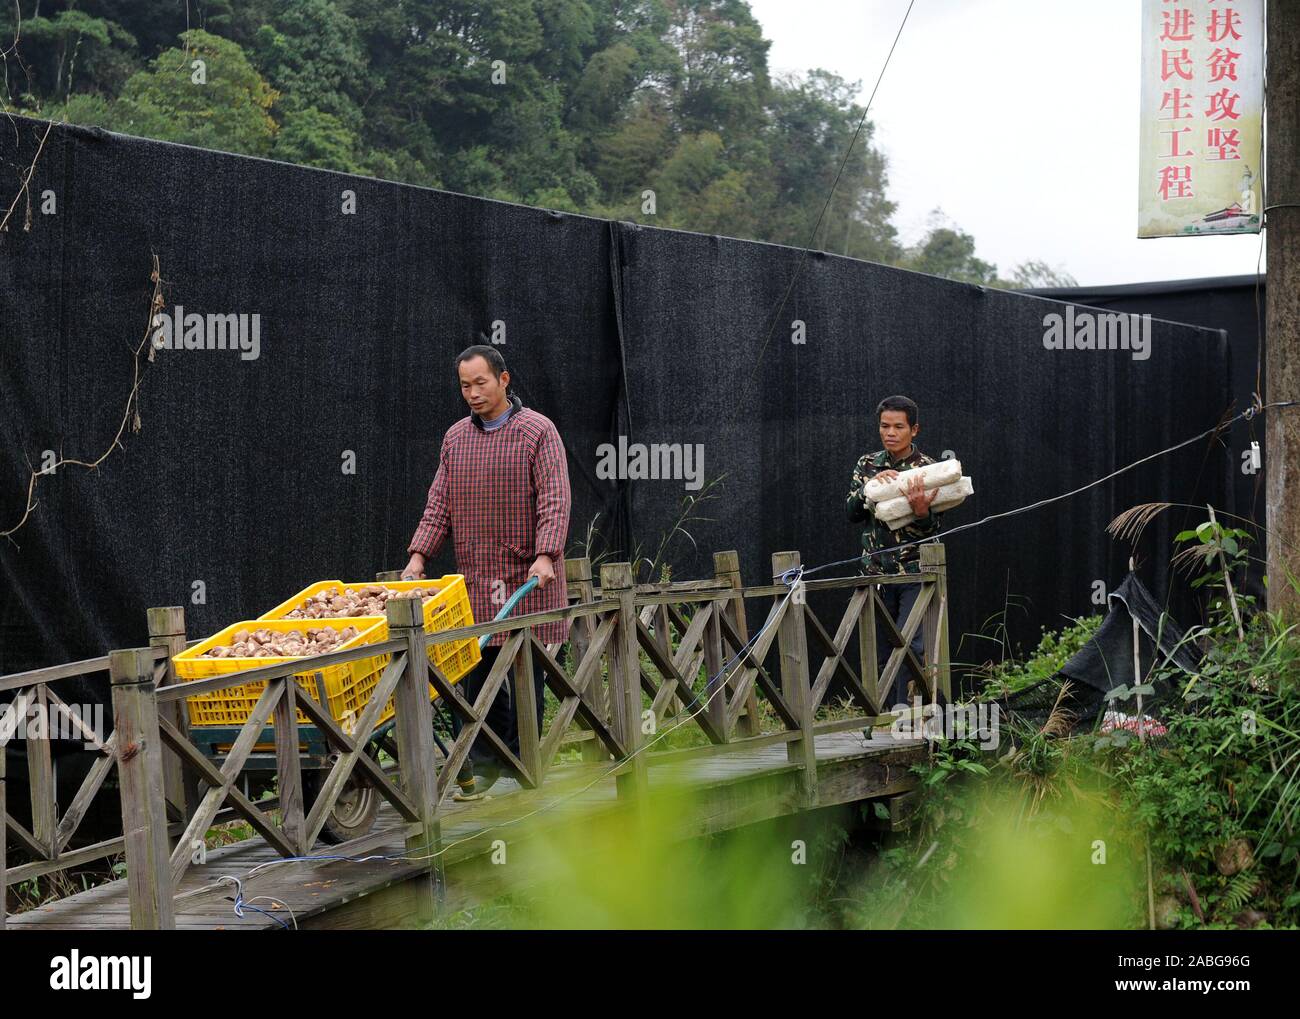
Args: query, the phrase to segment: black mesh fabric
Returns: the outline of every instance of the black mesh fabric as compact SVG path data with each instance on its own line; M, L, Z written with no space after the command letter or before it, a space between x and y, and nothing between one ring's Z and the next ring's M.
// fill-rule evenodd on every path
M1045 350L1043 317L1061 304L816 252L588 218L96 131L55 126L30 179L31 229L25 229L25 195L0 243L0 530L23 516L29 471L47 449L90 460L111 444L133 383L131 348L145 334L156 254L168 310L261 314L260 357L215 350L162 350L142 375L140 425L93 473L70 468L40 480L32 518L0 548L0 673L144 644L147 606L184 604L191 637L261 613L311 581L362 579L403 564L446 427L465 412L450 363L454 353L505 324L504 352L524 402L554 419L567 445L574 498L569 551L580 553L590 525L619 558L657 550L693 495L685 481L601 478L601 443L700 444L719 498L700 505L666 545L677 578L711 575L713 550L738 549L745 582L766 581L772 552L796 548L809 566L854 556L860 537L842 509L854 460L879 444L871 409L884 394L909 393L922 407L920 448L935 455L952 449L974 480L976 494L945 520L949 527L1067 491L1215 424L1232 397L1230 354L1222 332L1157 321L1148 360L1120 351ZM953 537L948 543L953 658L978 664L987 645L972 635L1003 616L1015 644L1034 643L1040 627L1088 612L1095 582L1122 578L1128 556L1102 530L1119 511L1148 499L1227 505L1232 452L1207 440L1067 500ZM47 127L15 117L0 132L6 208ZM1169 539L1184 521L1168 512L1146 530L1144 574L1157 590L1167 589ZM825 621L843 600L809 600ZM430 568L454 570L450 548ZM58 200L54 215L40 211L45 192Z

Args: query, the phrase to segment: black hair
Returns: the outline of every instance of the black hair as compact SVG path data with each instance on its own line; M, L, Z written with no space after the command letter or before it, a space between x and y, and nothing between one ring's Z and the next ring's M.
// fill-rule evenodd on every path
M460 364L476 357L482 356L495 376L499 379L503 372L507 370L503 355L493 346L479 344L468 347L456 357L453 366L454 370L458 370Z
M916 426L919 410L917 403L905 396L895 395L887 397L880 401L875 411L878 423L883 411L901 411L905 412L909 426Z

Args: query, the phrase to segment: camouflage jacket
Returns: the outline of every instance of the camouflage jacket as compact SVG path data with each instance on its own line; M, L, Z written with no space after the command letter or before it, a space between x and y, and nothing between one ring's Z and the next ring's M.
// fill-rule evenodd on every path
M919 573L919 548L913 544L897 550L876 555L872 554L907 542L932 537L940 531L939 513L932 513L894 532L888 525L875 519L862 496L865 482L883 470L892 469L901 473L936 461L924 454L913 443L911 455L896 462L885 449L861 457L854 468L851 489L847 499L848 518L852 522L868 521L862 533L863 554L861 571L865 574Z

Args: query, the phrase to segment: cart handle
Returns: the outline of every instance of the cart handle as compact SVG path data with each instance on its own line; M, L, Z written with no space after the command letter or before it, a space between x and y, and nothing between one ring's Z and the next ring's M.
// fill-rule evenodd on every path
M509 598L494 618L492 622L498 622L508 617L519 602L530 592L537 587L539 582L537 576L532 576L519 588ZM491 638L492 634L484 634L479 639L479 649L483 649Z

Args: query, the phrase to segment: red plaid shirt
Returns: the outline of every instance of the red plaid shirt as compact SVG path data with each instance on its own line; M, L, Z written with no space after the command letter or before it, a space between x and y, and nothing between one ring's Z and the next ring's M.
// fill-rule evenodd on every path
M439 463L422 517L408 548L431 558L452 534L458 572L465 575L475 622L492 621L508 597L524 583L535 557L544 553L553 559L557 578L544 589L532 591L514 610L514 615L564 608L568 605L563 551L568 531L571 499L565 451L555 426L546 416L523 407L517 396L511 398L512 411L506 423L494 431L485 431L472 415L453 424L444 435ZM568 622L558 621L536 627L536 635L542 642L561 642L568 638ZM490 646L504 644L507 634L493 635Z

